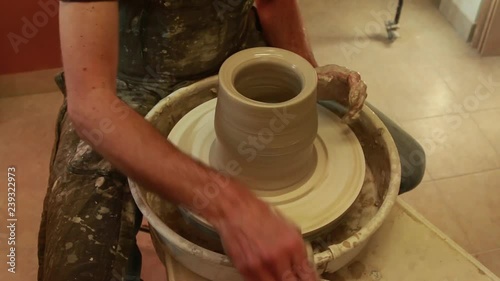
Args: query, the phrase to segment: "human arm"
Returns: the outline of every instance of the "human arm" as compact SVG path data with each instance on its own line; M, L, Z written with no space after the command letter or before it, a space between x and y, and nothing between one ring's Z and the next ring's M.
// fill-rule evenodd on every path
M255 197L252 192L234 179L228 179L222 184L217 180L218 195L210 198L208 204L196 205L196 197L204 193L204 187L214 184L214 177L222 176L212 169L192 159L180 151L163 137L144 119L120 100L116 95L116 83L118 52L118 7L117 2L104 2L88 3L60 3L60 33L67 94L68 114L77 133L116 168L146 188L166 199L188 208L205 218L218 230L228 253L236 266L249 281L274 280L282 280L282 274L289 272L295 273L293 267L306 258L301 235L294 226L278 215L266 204ZM98 139L91 138L85 133L99 130L102 136ZM293 280L315 280L311 279L292 279Z
M288 50L300 55L311 63L316 69L318 73L318 100L334 100L345 106L349 110L343 119L346 123L356 119L363 106L367 96L365 84L358 73L337 65L327 65L319 67L315 59L308 40L298 5L297 0L256 0L256 4L259 17L266 40L272 46Z
M307 37L297 0L255 0L257 11L265 38L271 46L288 50L300 55L310 62L314 67L318 66Z
M67 93L68 114L78 134L115 167L149 189L174 202L195 209L193 200L198 188L202 188L204 183L208 181L210 176L210 169L192 159L178 150L162 136L141 116L120 100L116 94L116 86L118 43L118 7L117 2L106 1L89 3L60 3L60 25L61 43ZM221 203L207 205L203 210L195 210L205 217L215 217L220 210L216 209ZM91 137L90 133L97 130L102 137L97 139ZM221 197L232 195L225 192Z

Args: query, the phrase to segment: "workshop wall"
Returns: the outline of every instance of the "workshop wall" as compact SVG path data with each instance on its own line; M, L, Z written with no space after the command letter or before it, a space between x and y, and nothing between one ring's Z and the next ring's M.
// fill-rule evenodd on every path
M40 70L59 67L62 65L60 51L60 46L58 30L58 12L59 4L58 0L24 0L20 1L0 1L0 11L3 11L0 21L0 74L8 74Z
M478 13L482 0L453 0L453 1L458 8L471 22L475 22Z
M451 24L462 38L466 41L470 41L472 37L473 28L476 22L476 18L482 2L482 0L441 0L439 8L440 11L443 15Z

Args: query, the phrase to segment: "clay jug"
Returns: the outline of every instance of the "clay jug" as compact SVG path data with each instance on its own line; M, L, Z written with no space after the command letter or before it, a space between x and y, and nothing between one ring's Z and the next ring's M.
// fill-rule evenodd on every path
M278 191L305 181L314 171L316 164L316 155L314 151L313 142L316 137L318 128L317 99L316 95L317 75L311 64L297 54L281 49L265 47L243 50L227 59L222 66L219 73L219 82L218 97L215 114L215 130L217 139L210 153L210 162L213 167L223 170L229 165L239 167L236 177L254 190Z

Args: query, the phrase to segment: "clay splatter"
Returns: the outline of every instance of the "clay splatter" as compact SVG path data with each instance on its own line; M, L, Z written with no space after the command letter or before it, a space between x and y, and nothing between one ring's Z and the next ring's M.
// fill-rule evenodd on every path
M88 235L88 239L91 241L94 241L96 245L101 245L103 244L95 240L93 235Z
M91 228L91 227L84 223L83 222L84 220L77 216L76 217L70 218L67 216L65 216L63 217L69 219L67 220L74 222L72 223L77 223L86 228L87 229L92 230L90 231L95 232L95 229Z
M110 212L110 209L106 207L100 207L99 211L97 211L101 214L106 214Z
M354 279L360 279L365 271L366 269L365 265L357 260L350 265L349 264L348 269L351 275Z
M371 272L370 275L370 276L373 281L377 281L382 279L382 275L379 271L375 271L375 270Z
M70 264L74 263L78 261L78 257L74 254L70 254L69 256L68 254L67 261Z
M79 217L73 217L71 220L72 222L77 223L81 223L83 220Z
M97 179L95 183L95 187L97 188L100 188L104 183L105 182L105 178L104 177L101 177L97 178Z
M60 177L58 177L54 183L52 187L52 190L54 190L58 184L60 180Z

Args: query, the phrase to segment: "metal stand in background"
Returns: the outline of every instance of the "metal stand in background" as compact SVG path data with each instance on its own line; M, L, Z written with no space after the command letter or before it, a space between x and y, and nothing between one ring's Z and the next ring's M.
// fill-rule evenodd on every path
M399 29L399 22L402 9L403 5L403 0L399 0L395 18L394 21L387 21L386 24L386 28L388 35L389 40L393 41L399 37L399 34L397 30Z

